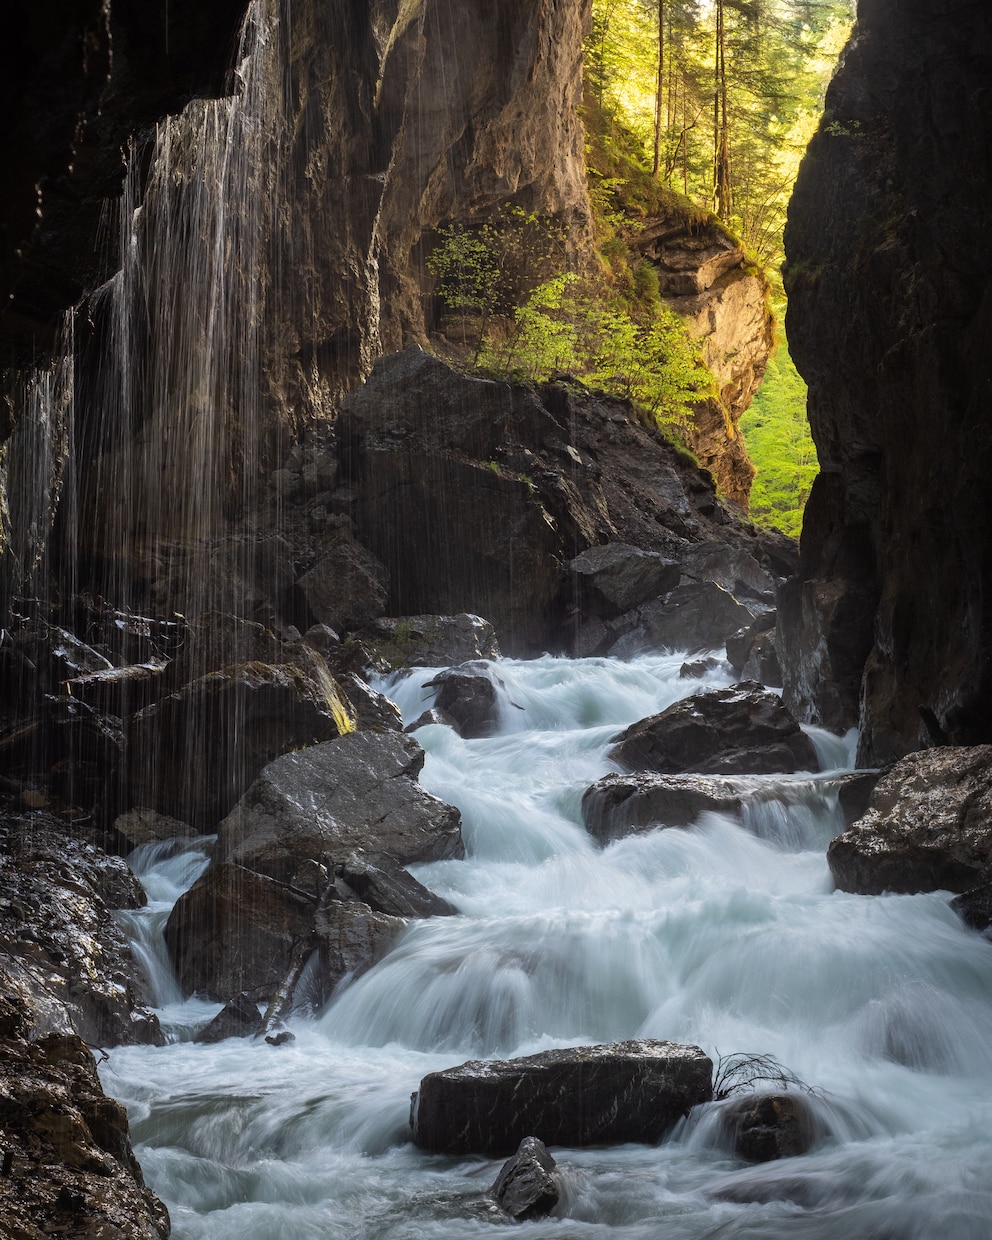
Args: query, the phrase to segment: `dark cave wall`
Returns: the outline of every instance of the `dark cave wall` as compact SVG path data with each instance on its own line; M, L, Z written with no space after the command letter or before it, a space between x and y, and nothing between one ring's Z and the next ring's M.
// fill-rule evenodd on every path
M861 722L860 763L877 764L929 743L977 743L992 738L992 631L992 374L992 9L964 0L862 0L854 36L828 94L826 114L801 168L786 232L789 346L809 387L809 416L823 469L806 513L798 576L788 584L782 601L787 700L808 718L839 728Z

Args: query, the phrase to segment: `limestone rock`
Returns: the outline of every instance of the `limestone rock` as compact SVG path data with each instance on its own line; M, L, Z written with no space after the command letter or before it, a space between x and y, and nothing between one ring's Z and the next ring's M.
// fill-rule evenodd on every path
M707 691L679 701L659 714L634 724L616 737L609 756L627 770L674 774L690 771L701 774L766 774L820 769L813 746L778 698L754 682L743 682L735 686Z
M556 1164L543 1142L533 1137L527 1137L522 1140L516 1153L505 1163L489 1192L505 1213L518 1220L540 1217L551 1212L557 1204L561 1194Z
M132 732L129 779L131 801L190 823L197 830L210 830L228 812L266 763L287 750L333 738L353 728L353 714L321 658L300 646L296 662L275 664L249 663L206 674L136 715Z
M657 1143L684 1112L712 1096L712 1063L698 1047L647 1040L553 1050L509 1061L474 1061L424 1077L412 1101L411 1116L414 1144L439 1153L506 1155L529 1134L550 1145L581 1146L636 1141Z
M608 774L588 788L582 797L582 816L585 827L598 842L605 844L612 840L659 827L683 827L692 824L704 812L739 814L743 799L751 789L746 781L690 775L654 775L641 773L630 775Z
M992 879L992 746L933 748L908 755L883 773L871 795L868 812L832 842L826 854L836 883L842 890L874 895L886 891L907 893L940 889L963 892Z
M389 854L381 852L354 853L335 870L350 890L375 911L397 917L409 918L454 915L459 911L448 902L425 887L415 879Z
M463 856L459 811L421 790L416 780L425 756L415 739L400 733L357 732L278 758L264 769L218 830L217 857L285 882L293 881L300 867L317 860L331 868L356 850L387 851L400 862L433 860Z
M740 1157L752 1162L763 1162L805 1154L811 1147L816 1136L817 1125L809 1102L797 1092L748 1095L734 1101L723 1111L722 1119L731 1136L735 1151Z
M421 615L417 616L383 617L362 629L358 636L379 657L396 669L417 666L444 668L475 660L499 659L500 653L494 629L490 622L478 616L462 613L452 616Z

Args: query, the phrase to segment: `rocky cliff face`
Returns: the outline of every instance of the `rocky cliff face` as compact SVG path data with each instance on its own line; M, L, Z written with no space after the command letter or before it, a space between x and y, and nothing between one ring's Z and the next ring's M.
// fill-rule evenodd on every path
M826 115L803 165L790 212L787 235L790 347L810 388L809 411L822 469L806 512L800 570L782 599L787 700L809 718L843 728L861 720L860 762L876 764L928 743L987 741L992 733L987 703L992 685L992 510L987 499L992 451L992 387L987 369L992 337L992 108L992 11L960 0L897 4L892 0L862 0L855 34L828 94Z
M703 468L710 470L723 494L747 510L755 470L737 425L742 414L747 410L762 380L773 342L773 319L768 301L769 287L764 275L749 266L745 252L715 218L693 221L682 208L675 209L652 220L634 242L635 249L654 264L659 274L659 289L666 302L687 321L691 334L700 344L703 360L716 378L717 392L696 407L689 444Z

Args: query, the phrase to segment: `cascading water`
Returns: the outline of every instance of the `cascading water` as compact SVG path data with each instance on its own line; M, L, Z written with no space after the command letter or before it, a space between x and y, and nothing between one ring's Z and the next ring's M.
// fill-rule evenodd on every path
M262 1240L342 1237L461 1240L493 1226L478 1202L499 1164L424 1155L408 1144L408 1097L425 1073L479 1056L509 1057L551 1047L641 1036L696 1042L712 1053L770 1053L812 1087L820 1136L808 1155L758 1167L746 1166L728 1150L716 1103L701 1109L659 1146L559 1151L567 1191L555 1217L521 1226L523 1236L628 1238L784 1237L978 1240L987 1235L992 1196L992 951L954 917L943 894L863 898L834 891L823 853L839 826L835 774L758 778L741 820L707 814L691 828L651 830L598 849L580 824L582 790L608 770L607 742L620 728L700 686L678 679L679 655L630 661L541 659L500 664L502 725L489 739L463 740L437 724L417 731L428 755L421 782L462 809L468 858L417 867L418 878L458 906L461 916L412 923L383 962L339 990L318 1018L292 1018L295 1044L279 1047L233 1039L209 1048L181 1040L217 1006L169 1004L162 1013L173 1043L163 1048L118 1048L102 1070L105 1087L128 1103L137 1150L148 1179L169 1204L178 1240ZM411 719L430 701L426 670L387 685ZM178 888L177 866L203 863L144 857L145 884Z

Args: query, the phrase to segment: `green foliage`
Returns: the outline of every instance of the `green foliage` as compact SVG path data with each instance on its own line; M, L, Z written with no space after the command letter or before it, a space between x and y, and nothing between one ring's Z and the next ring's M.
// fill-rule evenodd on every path
M818 469L815 450L806 416L806 385L793 365L784 332L770 361L762 385L750 408L742 417L740 423L750 455L758 470L751 492L750 514L755 523L775 527L796 538L801 532L803 510Z
M604 289L590 289L568 272L539 285L517 311L498 339L488 337L478 359L481 367L494 376L527 382L545 379L555 372L570 372L612 395L631 400L658 426L678 432L685 429L694 404L713 382L679 316L659 303L645 322L638 322L621 299L604 296Z

